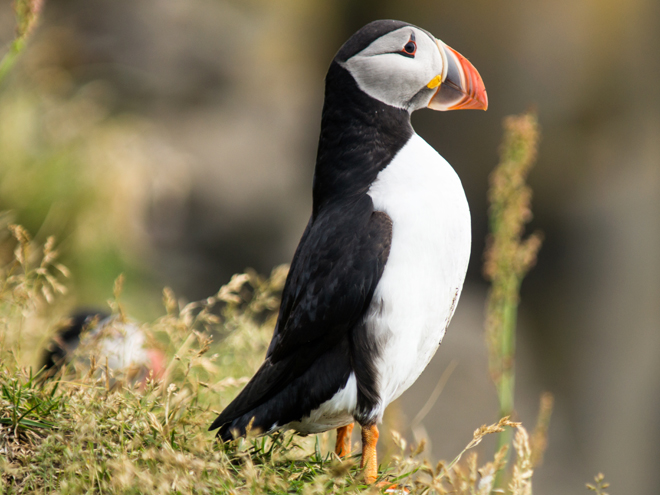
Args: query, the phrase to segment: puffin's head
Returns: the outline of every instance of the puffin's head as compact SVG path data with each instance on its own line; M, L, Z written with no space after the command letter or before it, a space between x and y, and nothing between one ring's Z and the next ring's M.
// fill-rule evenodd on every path
M335 57L335 61L350 73L361 90L373 98L394 107L406 109L410 112L426 107L436 110L477 109L487 110L488 104L486 90L480 75L467 59L423 29L400 21L380 20L368 24L358 31L344 44Z

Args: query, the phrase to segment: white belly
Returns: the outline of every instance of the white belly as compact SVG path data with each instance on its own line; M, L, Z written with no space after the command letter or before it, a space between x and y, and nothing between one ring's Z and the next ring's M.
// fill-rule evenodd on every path
M294 430L303 434L318 433L344 426L354 421L353 414L357 405L357 385L354 373L351 373L345 387L341 389L329 400L323 403L308 416L303 417L300 421L290 422L285 428Z
M377 364L381 405L375 413L377 420L381 420L385 407L399 396L417 379L437 350L453 314L462 288L468 264L471 245L471 225L469 207L459 178L450 165L416 133L387 167L381 171L369 191L376 209L389 215L393 223L392 243L389 257L366 318L367 329L376 340L381 351Z
M466 273L471 248L471 228L469 208L460 180L450 165L416 133L378 176L368 192L376 209L389 215L393 223L392 242L389 257L365 319L367 329L377 341L381 353L377 361L378 387L381 403L373 414L379 422L387 405L401 395L418 377L436 352L456 307ZM357 389L355 377L352 372L347 385L308 416L285 426L303 433L316 433L351 423L357 404Z

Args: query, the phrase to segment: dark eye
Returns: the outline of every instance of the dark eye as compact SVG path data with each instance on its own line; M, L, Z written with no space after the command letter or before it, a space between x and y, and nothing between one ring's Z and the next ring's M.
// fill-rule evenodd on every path
M416 52L417 46L414 40L409 40L406 44L403 48L403 49L400 53L405 56L413 58Z

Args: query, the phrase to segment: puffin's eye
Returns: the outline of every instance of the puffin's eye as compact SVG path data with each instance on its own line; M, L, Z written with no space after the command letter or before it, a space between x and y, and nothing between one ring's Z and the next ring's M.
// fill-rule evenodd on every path
M405 56L413 58L416 52L417 48L417 46L414 40L409 40L406 44L403 48L403 49L400 53Z

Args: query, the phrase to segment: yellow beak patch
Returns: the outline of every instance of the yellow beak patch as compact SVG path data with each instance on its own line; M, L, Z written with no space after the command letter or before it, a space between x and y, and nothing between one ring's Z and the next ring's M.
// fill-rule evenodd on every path
M442 76L440 75L436 75L427 85L427 86L429 89L433 89L439 86L442 82Z

